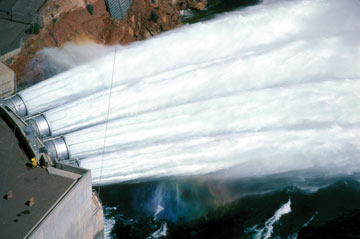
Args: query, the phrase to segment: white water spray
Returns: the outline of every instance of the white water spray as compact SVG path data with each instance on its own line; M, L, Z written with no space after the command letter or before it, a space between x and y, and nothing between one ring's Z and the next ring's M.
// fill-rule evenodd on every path
M280 45L276 50L264 49L256 53L243 52L224 59L204 63L163 73L154 77L145 78L140 81L124 83L112 90L109 120L120 119L131 117L150 112L157 111L185 104L211 100L221 97L235 95L249 95L248 91L279 86L289 86L303 83L330 80L335 81L344 77L352 77L358 73L358 69L347 62L356 61L358 54L351 52L351 48L347 44L346 37L332 37L328 39L318 39L308 42L302 40ZM109 90L103 91L58 107L44 113L51 127L51 131L54 136L106 122L108 109ZM336 67L336 72L327 70ZM230 104L235 104L236 99L234 99ZM244 104L243 100L237 104Z
M166 144L170 142L179 142L204 137L214 137L226 134L238 134L240 138L247 133L255 132L259 133L268 131L303 130L311 128L326 128L336 126L347 128L356 125L360 120L360 105L355 103L360 102L360 95L356 94L360 91L360 81L349 80L341 81L328 81L295 85L284 88L278 87L254 91L248 91L220 97L215 97L202 101L168 107L147 114L143 114L114 121L108 123L108 130L105 150L107 153L131 149L136 150L156 144ZM82 158L103 154L103 140L106 124L101 124L94 127L88 128L65 135L71 158ZM276 135L268 135L272 137Z
M66 135L73 157L90 157L81 161L81 165L93 170L94 182L103 184L123 181L166 176L203 174L237 166L237 176L252 176L314 168L342 173L349 173L359 170L356 160L360 155L359 94L360 78L358 33L353 31L359 28L358 21L348 22L360 18L358 14L352 15L354 9L360 9L358 1L319 1L304 1L280 2L229 14L217 20L190 27L196 29L219 21L224 24L247 18L251 23L244 21L244 31L236 25L228 25L229 29L237 28L238 35L257 33L260 28L265 32L274 31L272 35L262 35L268 42L259 42L258 38L240 38L245 47L231 51L226 47L223 52L228 52L228 57L223 56L222 60L208 62L193 60L196 67L183 74L157 81L145 80L121 92L126 98L123 109L114 110L120 119L109 123L109 132L105 152L103 168L100 167L101 138L104 124ZM271 16L271 21L279 23L278 28L265 27L263 16ZM235 48L240 40L230 34L227 39L233 41ZM223 38L212 29L213 39ZM333 23L331 29L324 25L326 21ZM158 39L172 38L171 33ZM203 60L210 52L203 53ZM103 178L100 183L100 170ZM135 97L135 92L141 93Z
M341 1L318 1L312 4L312 1L305 0L292 2L272 3L225 15L214 20L189 26L167 33L144 42L133 44L127 47L119 47L115 63L114 86L127 82L134 82L146 77L153 76L168 71L219 59L245 52L250 55L269 50L276 50L278 45L297 40L303 40L308 41L319 36L326 40L329 36L343 36L347 34L353 36L347 41L350 45L358 40L359 21L358 16L358 2L349 0ZM108 88L110 84L113 66L114 54L110 54L90 63L58 75L25 90L20 93L27 106L30 115L47 110L71 101ZM272 62L265 61L258 65L257 70L266 76L271 72L260 70L263 66ZM331 54L336 47L327 49L324 54ZM342 61L333 62L339 64L349 59L345 57ZM350 48L348 53L353 53ZM312 64L310 59L307 64ZM285 72L290 69L286 67Z
M360 70L360 2L355 0L297 0L293 1L270 1L258 6L227 14L210 21L184 27L143 42L120 48L116 59L114 85L109 118L108 131L104 156L100 155L104 140L104 122L106 118L108 94L107 84L105 80L112 71L111 55L58 76L52 81L57 88L64 84L64 90L56 91L38 86L21 94L33 113L69 101L74 101L45 113L54 132L58 134L89 126L93 127L65 135L72 157L85 158L80 161L81 166L91 169L95 184L102 184L165 176L204 174L224 169L238 167L237 176L254 176L303 169L324 168L349 173L359 170L357 160L360 155L360 110L359 106ZM89 88L85 92L79 89L87 75ZM53 99L47 107L45 97ZM86 75L86 71L91 68L94 73ZM84 95L89 96L73 102ZM42 90L47 96L42 97Z
M166 141L161 143L153 143L139 147L131 147L105 155L102 170L102 181L99 181L101 169L102 156L96 156L81 160L81 166L92 169L93 180L95 184L101 184L148 178L155 178L167 176L203 174L237 166L237 176L241 177L263 175L305 169L322 169L327 173L332 168L342 167L343 173L351 172L360 170L356 159L360 156L359 149L359 141L360 129L355 127L345 128L336 126L331 128L294 130L285 129L242 133L230 132L208 136L190 137L183 139Z
M281 218L282 216L291 212L291 201L289 198L288 202L282 205L281 206L274 214L273 216L266 221L264 226L262 229L258 230L257 234L255 236L256 239L267 239L271 237L273 230L274 224L278 222Z

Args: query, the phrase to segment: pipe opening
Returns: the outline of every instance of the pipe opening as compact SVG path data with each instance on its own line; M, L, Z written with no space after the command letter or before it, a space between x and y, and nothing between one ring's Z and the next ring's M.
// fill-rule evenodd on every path
M32 127L35 131L36 135L40 138L44 138L50 136L51 134L51 132L49 124L44 115L40 114L42 115L39 115L26 121L26 123Z
M59 159L69 159L69 153L67 145L64 138L62 137L60 137L55 139L47 141L44 144L46 150L52 160Z
M15 95L10 97L5 100L4 105L5 105L9 108L17 115L20 117L25 117L27 114L27 109L25 104L21 97L17 94Z

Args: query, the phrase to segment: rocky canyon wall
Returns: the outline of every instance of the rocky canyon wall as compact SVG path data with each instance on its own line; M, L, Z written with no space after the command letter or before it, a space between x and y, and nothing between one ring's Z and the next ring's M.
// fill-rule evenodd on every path
M122 44L127 44L139 40L143 40L160 33L177 27L181 25L181 16L180 11L190 9L204 10L206 4L206 0L132 0L132 5L124 18L120 22L112 18L106 8L105 0L71 0L67 1L57 0L48 0L42 7L39 12L39 23L42 27L39 34L30 35L24 42L19 54L7 60L6 64L16 72L18 83L20 87L26 87L27 82L39 81L43 79L42 68L36 64L36 53L43 48L54 47L62 47L65 43L72 42L79 44L89 42L93 42L107 45ZM89 11L85 6L90 5L93 11Z

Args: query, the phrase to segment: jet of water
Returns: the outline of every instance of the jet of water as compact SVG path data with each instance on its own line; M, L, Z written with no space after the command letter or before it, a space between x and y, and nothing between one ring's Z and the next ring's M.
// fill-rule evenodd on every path
M359 117L360 57L360 2L355 0L295 0L291 1L266 1L261 5L226 14L210 21L187 26L161 35L150 40L119 48L115 59L114 84L109 110L108 137L104 140L109 97L107 80L112 69L113 53L88 64L75 68L20 94L32 112L42 111L69 102L45 113L54 134L66 133L65 137L72 157L81 159L80 166L92 169L94 184L102 184L167 176L192 175L203 174L236 167L238 177L263 175L296 170L321 169L325 172L353 173L360 170L357 161L360 155L360 121ZM59 91L52 87L61 87Z

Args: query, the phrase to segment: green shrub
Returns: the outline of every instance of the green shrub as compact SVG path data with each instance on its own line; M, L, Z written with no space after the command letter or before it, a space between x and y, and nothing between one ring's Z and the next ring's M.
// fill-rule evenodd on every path
M154 23L155 22L159 19L159 15L153 11L152 10L150 17L150 21L151 19Z
M30 34L39 34L41 29L41 28L40 24L36 23L31 23L27 29L26 28L25 33Z
M93 15L94 6L92 4L88 4L87 3L86 8L90 15Z

